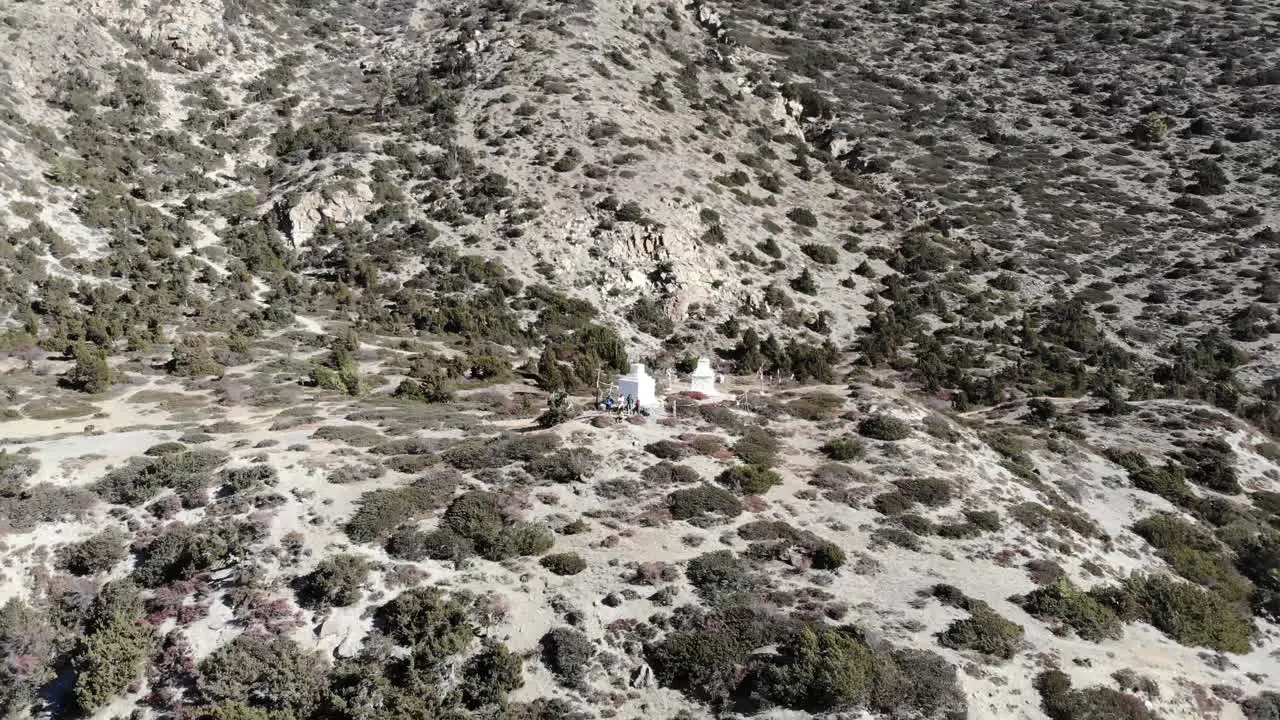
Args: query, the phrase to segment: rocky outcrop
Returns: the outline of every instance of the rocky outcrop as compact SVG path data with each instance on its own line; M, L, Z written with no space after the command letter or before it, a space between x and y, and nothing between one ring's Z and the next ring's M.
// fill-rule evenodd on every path
M374 196L369 186L363 183L355 183L352 187L307 192L297 196L291 201L286 199L277 203L272 212L278 229L288 238L294 247L306 246L318 227L328 223L343 225L363 219L373 208Z
M186 0L182 2L159 2L155 0L148 2L124 3L119 0L91 0L89 4L90 12L153 47L166 47L181 55L190 57L225 55L233 50L233 44L227 30L226 9L222 0Z

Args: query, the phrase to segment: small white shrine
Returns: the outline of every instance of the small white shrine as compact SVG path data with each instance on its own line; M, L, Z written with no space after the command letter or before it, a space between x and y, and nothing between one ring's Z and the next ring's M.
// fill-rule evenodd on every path
M710 359L705 357L700 357L695 368L690 376L690 390L709 396L718 394L716 387L716 375L711 366Z
M657 408L660 404L656 395L656 386L655 379L647 373L643 364L636 363L631 365L631 369L629 374L619 377L617 384L619 395L624 398L629 395L636 399L638 406L642 408Z

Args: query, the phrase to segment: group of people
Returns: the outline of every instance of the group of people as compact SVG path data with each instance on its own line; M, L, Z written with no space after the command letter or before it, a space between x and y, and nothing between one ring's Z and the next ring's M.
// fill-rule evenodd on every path
M624 415L631 415L638 414L647 415L649 412L640 406L636 397L629 393L623 397L616 397L612 392L597 405L599 410L612 412Z

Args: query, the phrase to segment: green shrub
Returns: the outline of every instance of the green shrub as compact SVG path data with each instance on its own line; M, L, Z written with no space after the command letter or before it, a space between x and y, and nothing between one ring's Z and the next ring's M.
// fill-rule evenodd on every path
M494 643L487 646L462 666L461 702L467 709L474 710L505 703L508 694L524 685L523 674L523 662L519 656L513 653L503 643Z
M173 349L171 358L166 364L166 369L170 374L191 378L206 376L220 377L224 371L223 367L214 360L206 339L202 336L196 335L184 336Z
M148 448L144 453L145 456L154 457L187 451L187 447L184 443L170 441L157 444Z
M790 210L785 215L795 223L803 227L810 228L816 227L818 223L816 215L810 209L797 207Z
M786 411L793 416L802 419L817 422L830 419L843 404L843 399L836 395L820 392L813 392L792 400L785 405Z
M1168 562L1181 577L1215 591L1230 601L1243 604L1248 602L1253 592L1253 584L1236 569L1227 551L1217 540L1194 525L1169 514L1156 514L1135 523L1134 532L1145 539L1160 551L1160 556Z
M0 449L0 495L17 495L27 486L25 481L37 472L40 466L39 460L26 455L11 453L4 449Z
M862 435L874 439L886 441L900 441L911 436L911 428L906 422L894 417L883 415L876 415L864 419L859 423L858 432Z
M559 449L552 454L533 459L526 464L525 469L534 478L542 481L556 483L571 483L587 481L600 464L602 458L586 448Z
M1152 625L1183 645L1205 647L1222 652L1245 653L1249 651L1255 630L1252 620L1219 593L1161 575L1133 576L1122 585L1126 603L1139 609L1139 619Z
M871 504L876 511L888 516L895 516L906 512L914 506L914 500L900 492L890 491L874 497Z
M1130 479L1136 489L1152 493L1179 504L1192 495L1185 478L1185 474L1182 469L1175 466L1167 465L1160 467L1143 467L1135 471L1131 471Z
M1158 720L1158 716L1150 712L1141 698L1109 688L1097 687L1080 690L1072 689L1070 678L1060 670L1052 669L1038 675L1034 684L1040 695L1042 708L1051 720Z
M317 428L311 437L315 439L339 442L356 447L372 448L381 444L384 438L378 431L373 428L361 425L326 425Z
M214 651L200 663L197 685L200 696L209 704L240 703L257 710L287 713L292 717L306 717L321 705L325 697L327 668L319 655L304 650L287 637L250 631L242 633Z
M912 501L931 507L940 507L948 504L953 499L953 485L948 481L940 478L928 477L926 478L907 478L896 480L894 483L900 493Z
M550 630L540 639L541 656L544 664L555 676L560 683L568 687L578 688L583 687L586 674L596 653L596 649L585 634L568 626Z
M127 553L126 544L129 536L118 528L110 527L80 542L63 547L57 553L57 566L77 576L91 575L108 572L124 559Z
M828 541L823 541L812 548L809 556L812 562L812 568L819 570L834 570L843 566L847 560L847 554L837 545Z
M776 471L750 464L740 464L724 470L716 478L717 482L743 495L763 495L771 488L782 483L782 478Z
M747 429L743 435L733 446L734 453L745 463L762 468L770 468L776 464L778 452L780 446L776 438L764 429L753 427Z
M865 453L865 444L855 437L843 436L829 439L818 449L831 460L842 461L848 461L862 458Z
M224 567L235 559L246 556L252 543L261 537L261 529L251 523L239 521L230 522L220 519L208 518L195 525L173 524L144 547L135 564L131 578L140 585L151 588L177 581L189 579L199 573Z
M819 713L853 708L865 704L869 700L883 667L858 634L842 629L812 629L806 628L779 648L779 659L771 664L757 663L754 669L754 683L762 697L783 707Z
M417 655L426 659L438 661L463 653L469 648L475 637L466 607L455 600L446 597L437 587L410 589L377 609L374 614L374 626L398 644L409 648Z
M736 599L759 586L759 580L750 571L747 565L730 550L720 550L698 556L690 560L686 569L686 576L699 595L710 603L720 603Z
M962 596L957 604L970 613L970 617L954 621L947 629L938 634L939 643L945 647L971 650L1007 660L1012 658L1023 646L1024 627L1001 616L986 603Z
M191 450L152 458L139 457L133 458L124 466L111 471L89 488L107 502L135 506L143 504L167 488L177 490L180 495L201 492L207 487L211 479L209 473L228 459L227 453L213 449L197 448Z
M705 483L697 487L677 490L667 496L667 504L673 518L680 520L705 520L713 516L719 516L723 518L732 518L741 514L743 510L741 502L729 491Z
M996 532L1002 529L1002 524L998 512L993 510L964 510L962 513L966 520L982 530L990 532Z
M484 491L471 491L455 499L446 510L441 521L441 529L449 531L469 542L476 552L486 559L497 561L510 557L537 554L549 549L555 540L548 529L538 525L510 523L504 513L502 496Z
M15 597L10 597L0 608L0 716L8 718L28 717L31 706L39 696L41 689L56 678L54 659L58 652L55 644L59 640L57 631L46 613L35 609ZM0 463L4 454L0 453Z
M1043 620L1052 620L1075 631L1082 639L1095 642L1105 639L1118 639L1123 635L1120 620L1112 609L1102 604L1093 596L1078 589L1064 577L1056 583L1039 588L1022 599L1021 606L1030 614Z
M63 382L68 388L91 394L97 394L106 391L113 382L113 373L107 361L105 353L81 342L75 347L74 354L75 365L63 376Z
M129 688L142 674L150 660L152 635L150 627L142 623L143 603L136 587L127 582L113 582L104 586L90 608L84 634L73 653L71 664L75 674L72 696L77 707L86 714L93 713Z
M420 479L408 487L376 490L364 493L361 498L359 508L345 526L346 534L355 542L371 542L386 537L401 524L443 506L452 497L460 477L454 472L439 472Z
M422 380L408 378L401 381L392 393L394 397L408 399L426 403L443 403L452 402L454 395L446 380L438 376ZM331 389L344 389L340 387Z
M675 464L665 460L647 468L641 472L641 477L646 483L656 486L683 485L700 481L700 475L693 469L685 465Z
M828 245L813 243L809 243L801 245L801 251L815 262L824 265L836 265L839 261L839 251L834 247Z
M643 450L663 460L678 461L685 459L695 454L693 449L683 443L667 439L663 439L646 445Z
M1234 464L1234 451L1224 442L1214 439L1184 451L1181 455L1181 461L1186 472L1187 479L1196 484L1214 491L1227 494L1237 495L1243 493Z
M339 554L321 560L312 572L299 578L295 584L299 605L315 609L321 609L333 606L349 606L359 601L361 594L361 587L370 572L370 564L364 557L351 554Z
M585 561L579 553L565 552L545 556L540 560L540 564L554 574L562 576L576 575L586 569L587 565Z

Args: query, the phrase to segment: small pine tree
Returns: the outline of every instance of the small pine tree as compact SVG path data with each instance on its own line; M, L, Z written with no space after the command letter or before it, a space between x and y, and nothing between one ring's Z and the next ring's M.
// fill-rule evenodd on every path
M104 352L80 342L74 349L75 366L64 376L64 381L67 386L85 393L95 394L103 392L112 385L112 374Z

